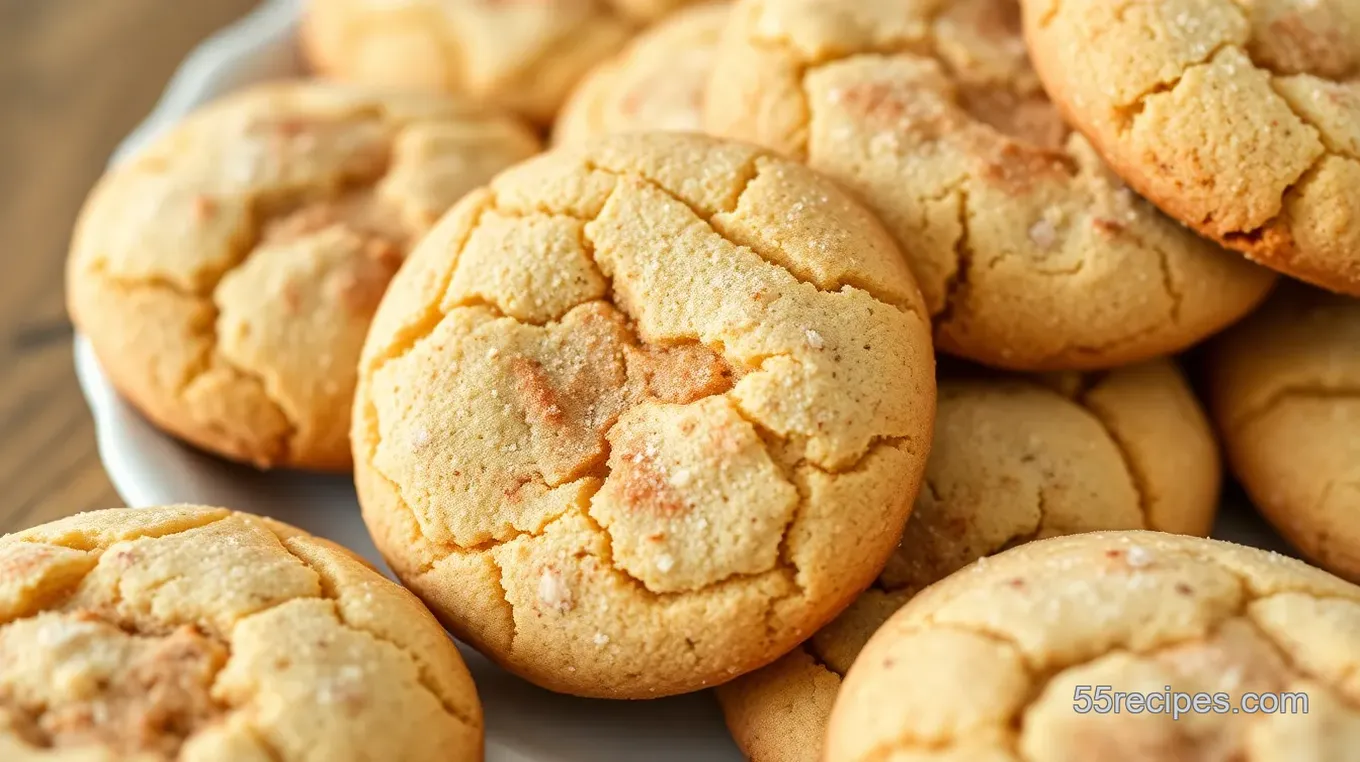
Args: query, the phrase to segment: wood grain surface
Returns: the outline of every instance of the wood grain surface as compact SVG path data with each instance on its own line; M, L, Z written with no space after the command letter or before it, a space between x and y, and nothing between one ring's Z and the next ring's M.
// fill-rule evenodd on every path
M120 505L98 459L91 416L79 392L72 365L72 334L63 299L63 268L71 227L82 201L118 142L151 108L180 60L204 37L248 11L256 0L0 0L0 255L5 263L0 279L0 527L0 534L88 509Z

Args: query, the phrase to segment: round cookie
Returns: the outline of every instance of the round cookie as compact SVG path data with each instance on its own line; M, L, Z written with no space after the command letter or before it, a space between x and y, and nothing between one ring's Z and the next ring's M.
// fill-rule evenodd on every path
M1229 464L1263 515L1308 559L1345 578L1360 581L1360 403L1360 302L1299 286L1283 289L1257 313L1214 343L1207 357L1211 409L1227 449Z
M1056 104L1129 184L1186 225L1268 267L1337 291L1360 296L1360 0L1161 0L1130 7L1107 0L1024 0L1025 27L1037 68Z
M312 67L327 77L372 85L450 92L503 106L541 125L549 124L572 87L592 66L617 51L631 35L631 24L603 0L309 0L301 30L301 45Z
M934 443L925 474L925 488L918 496L901 543L877 581L840 616L778 662L718 687L716 692L734 739L752 762L819 762L829 716L843 676L875 629L916 593L977 559L1034 539L1106 529L1145 528L1203 536L1209 532L1216 510L1221 467L1208 422L1174 363L1161 360L1108 373L1039 379L985 377L941 380Z
M0 758L13 762L48 760L180 760L184 762L255 762L304 760L482 760L483 717L473 682L452 641L416 599L343 548L277 522L217 508L172 506L89 512L0 538Z
M614 132L661 130L699 132L702 126L702 95L708 79L716 47L730 13L728 3L695 6L678 12L637 37L620 54L598 66L582 80L559 114L553 132L554 143L570 142Z
M826 745L826 762L881 760L1155 760L1272 762L1349 759L1360 730L1360 689L1351 668L1360 658L1360 588L1298 561L1261 550L1211 540L1142 531L1124 531L1062 537L1025 545L971 566L917 596L877 631L849 672L834 707ZM1176 719L1164 703L1168 692L1224 699L1222 713L1183 711ZM1138 712L1130 702L1113 712L1115 693L1161 695ZM1253 713L1241 701L1248 692L1260 695L1278 711ZM1097 710L1082 713L1082 685ZM1280 693L1304 693L1303 704Z
M919 294L900 255L874 218L819 174L754 147L678 133L623 134L558 149L508 171L456 207L418 248L384 299L365 346L354 424L356 479L365 521L394 571L456 634L504 666L549 689L587 696L634 698L680 693L719 683L774 660L832 618L872 581L896 545L924 468L935 404L934 363Z
M1179 351L1243 316L1266 295L1272 275L1193 235L1124 187L1080 136L1071 133L1044 95L1025 55L1015 0L742 0L735 8L707 89L705 123L710 132L773 147L839 180L875 210L906 253L934 320L938 349L989 365L1016 370L1081 370L1113 367Z
M441 96L382 94L347 87L296 83L268 85L233 95L202 109L104 177L87 202L75 231L68 269L68 304L74 323L90 340L112 384L158 426L208 451L263 467L281 466L336 471L350 469L349 420L359 352L377 302L410 246L466 192L537 149L536 139L516 120Z

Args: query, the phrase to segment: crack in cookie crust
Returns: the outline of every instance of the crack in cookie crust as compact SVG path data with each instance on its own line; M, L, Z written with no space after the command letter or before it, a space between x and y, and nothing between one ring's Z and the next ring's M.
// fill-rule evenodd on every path
M801 169L747 148L687 136L622 138L544 157L507 174L451 214L411 261L380 310L365 353L355 434L361 496L380 545L398 570L454 630L503 664L559 691L657 696L723 680L758 665L816 626L866 583L859 566L831 556L806 527L841 522L828 508L847 506L846 536L892 537L904 494L884 487L911 475L924 455L924 404L928 338L911 278L869 215ZM627 613L670 632L649 654L637 654L637 625L620 628ZM459 573L477 576L495 607L447 587ZM861 384L871 366L913 367L893 372L895 393ZM549 283L559 278L582 288L530 289L533 308L515 310L522 283ZM763 627L767 642L736 644L728 627ZM712 616L737 617L743 624L694 626ZM396 544L403 535L420 538L418 549ZM542 238L520 238L537 225ZM418 389L442 390L427 401ZM675 662L651 666L669 652Z

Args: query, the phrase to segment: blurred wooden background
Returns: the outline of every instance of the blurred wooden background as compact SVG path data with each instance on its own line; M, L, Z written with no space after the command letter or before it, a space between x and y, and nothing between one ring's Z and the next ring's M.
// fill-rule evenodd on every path
M120 504L98 460L92 422L73 375L71 328L63 305L63 270L70 229L84 197L118 141L148 113L180 60L204 37L248 11L256 0L0 0L0 257L0 445L0 534L84 510Z

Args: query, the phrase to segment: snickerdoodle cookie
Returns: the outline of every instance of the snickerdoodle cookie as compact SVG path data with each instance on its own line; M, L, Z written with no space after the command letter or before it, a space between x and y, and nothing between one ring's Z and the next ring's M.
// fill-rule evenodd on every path
M536 139L514 119L441 96L381 94L345 87L300 83L262 86L203 108L103 179L88 201L75 231L68 271L68 303L74 322L90 340L113 385L160 427L206 450L258 465L343 470L350 468L349 418L360 348L378 300L409 247L463 194L537 149Z
M678 133L623 134L565 147L514 168L457 206L418 247L383 301L364 349L353 434L359 495L369 529L395 571L458 635L515 672L554 690L590 696L647 697L683 692L722 682L774 660L836 615L874 579L897 544L925 465L935 404L934 367L926 318L908 268L879 224L836 186L805 167L749 146Z
M1225 444L1230 465L1263 515L1310 560L1342 576L1360 582L1360 302L1299 286L1284 289L1256 314L1215 342L1208 357L1210 404Z
M979 562L928 589L901 609L873 636L849 672L835 704L826 745L826 762L930 759L1059 762L1082 760L1148 760L1278 762L1351 759L1360 733L1360 687L1353 670L1360 657L1360 588L1301 562L1261 550L1205 539L1142 531L1097 533L1039 541Z
M86 513L0 538L0 758L12 762L47 760L180 760L184 762L291 762L295 760L482 760L481 708L472 680L451 640L415 598L340 547L273 521L217 508L174 506Z
M1360 296L1360 0L1024 0L1025 28L1038 70L1055 102L1129 184L1183 223L1271 268L1337 291Z
M325 76L359 83L451 92L506 107L539 124L549 124L572 87L589 68L617 51L631 35L631 23L604 0L308 0L301 33L302 45L312 66Z
M1105 529L1145 528L1196 535L1208 534L1216 509L1221 470L1209 424L1175 365L1161 360L1104 374L1072 375L1044 379L994 378L941 380L934 442L921 491L900 544L879 579L839 617L781 660L718 688L718 697L735 740L753 762L818 762L831 709L843 676L869 637L895 611L920 590L980 558L1033 539Z
M573 141L613 132L654 130L699 131L702 125L702 98L718 42L729 15L729 5L723 3L697 6L674 14L638 37L617 56L601 64L583 79L559 114L554 129L553 140L558 143Z
M1181 350L1241 317L1267 293L1272 276L1186 230L1122 185L1084 139L1069 130L1044 95L1024 51L1016 0L741 0L719 49L706 97L706 127L717 134L750 140L798 158L842 182L878 213L907 256L935 322L935 340L940 350L999 367L1022 370L1078 370L1117 366Z

